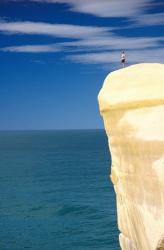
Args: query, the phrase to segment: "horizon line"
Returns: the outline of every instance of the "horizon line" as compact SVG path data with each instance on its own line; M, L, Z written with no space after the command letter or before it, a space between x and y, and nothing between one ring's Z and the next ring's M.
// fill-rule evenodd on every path
M64 129L0 129L0 132L17 132L21 131L19 132L23 131L21 132L26 131L65 131L80 130L104 130L104 128L64 128L66 129L62 128Z

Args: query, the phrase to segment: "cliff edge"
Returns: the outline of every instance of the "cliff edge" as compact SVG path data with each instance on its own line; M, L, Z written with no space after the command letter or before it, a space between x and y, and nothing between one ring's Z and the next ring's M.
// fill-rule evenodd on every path
M160 250L164 249L164 64L137 64L126 68L115 71L108 75L98 96L100 111L103 117L105 129L109 140L109 147L112 156L111 179L113 183L116 194L118 225L120 232L119 239L122 250Z

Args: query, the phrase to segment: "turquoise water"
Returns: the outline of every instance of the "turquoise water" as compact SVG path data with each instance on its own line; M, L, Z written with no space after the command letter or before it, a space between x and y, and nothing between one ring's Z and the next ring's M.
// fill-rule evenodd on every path
M0 250L20 250L24 249L43 250L90 250L94 249L105 250L119 250L118 241L118 234L116 218L115 197L112 185L109 180L110 157L108 152L107 139L103 130L76 130L72 131L38 131L0 132Z

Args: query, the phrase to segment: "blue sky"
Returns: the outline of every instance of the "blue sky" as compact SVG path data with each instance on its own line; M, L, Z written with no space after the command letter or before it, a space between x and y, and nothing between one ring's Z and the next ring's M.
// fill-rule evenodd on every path
M58 129L103 128L103 124L99 114L97 100L97 95L107 74L112 71L120 68L120 53L124 49L126 53L127 63L129 65L142 62L164 62L164 4L163 0L154 1L150 0L30 0L26 1L16 0L0 0L0 7L0 112L1 116L0 129L4 130L27 129Z

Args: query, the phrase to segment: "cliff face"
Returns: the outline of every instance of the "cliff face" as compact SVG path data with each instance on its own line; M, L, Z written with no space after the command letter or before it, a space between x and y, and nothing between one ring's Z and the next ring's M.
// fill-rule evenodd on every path
M104 120L104 124L109 141L109 146L112 157L112 162L111 179L113 183L116 194L118 221L118 225L120 232L119 239L122 250L147 250L164 249L164 65L160 64L137 64L114 72L108 75L100 92L98 97L100 110Z

